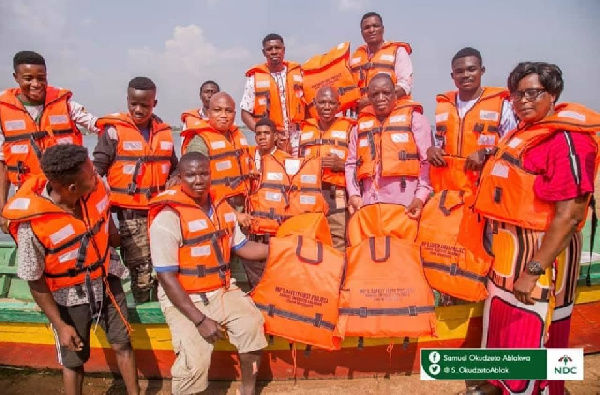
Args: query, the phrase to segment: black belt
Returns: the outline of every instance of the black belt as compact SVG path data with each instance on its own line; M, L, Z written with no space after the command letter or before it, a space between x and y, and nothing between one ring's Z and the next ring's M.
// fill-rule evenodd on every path
M115 210L119 221L127 220L140 219L147 219L148 215L148 210L133 209L117 207Z

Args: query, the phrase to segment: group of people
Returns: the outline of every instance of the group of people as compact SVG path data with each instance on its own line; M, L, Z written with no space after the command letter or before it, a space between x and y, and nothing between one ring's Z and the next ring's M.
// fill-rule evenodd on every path
M365 42L350 58L347 66L360 93L348 111L339 111L344 88L323 84L309 104L304 98L302 65L285 60L284 38L276 34L267 34L262 43L266 63L250 67L240 108L242 122L255 133L255 148L234 123L237 103L212 80L200 86L201 107L183 112L182 157L176 157L171 127L154 114L156 87L148 77L132 78L127 89L128 111L96 118L71 99L71 91L48 86L44 57L27 50L14 56L14 76L18 86L0 94L0 192L1 226L18 242L18 275L29 282L32 296L48 318L55 333L66 393L82 393L83 365L90 356L90 326L97 321L105 329L129 393L138 393L135 360L128 333L127 308L120 279L129 275L136 304L158 299L171 333L176 360L172 368L173 393L197 393L206 390L213 342L226 337L238 349L242 375L241 394L253 393L265 339L262 314L230 274L233 265L242 265L251 289L260 282L269 252L269 243L285 220L306 212L323 212L328 219L334 248L343 253L347 245L346 228L349 217L368 205L381 203L403 205L408 218L417 222L440 194L456 193L482 221L481 241L489 255L482 347L508 348L567 347L581 248L581 234L597 171L599 114L578 104L557 103L564 86L560 68L543 62L520 62L508 76L508 89L481 86L485 70L480 52L467 46L451 59L451 76L458 90L438 95L433 132L420 104L412 100L412 72L410 44L384 41L382 16L372 12L364 15L359 25ZM498 381L467 389L467 393L563 391L564 382ZM98 142L90 160L78 125L98 134ZM474 279L473 274L454 265L440 270ZM8 200L9 185L17 187L15 195Z

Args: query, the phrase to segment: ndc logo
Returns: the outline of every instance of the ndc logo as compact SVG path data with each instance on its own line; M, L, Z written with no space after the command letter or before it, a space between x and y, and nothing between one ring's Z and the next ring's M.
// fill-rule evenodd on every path
M577 374L577 367L572 365L573 360L567 355L564 355L558 359L559 366L555 366L554 369L554 373L559 374Z

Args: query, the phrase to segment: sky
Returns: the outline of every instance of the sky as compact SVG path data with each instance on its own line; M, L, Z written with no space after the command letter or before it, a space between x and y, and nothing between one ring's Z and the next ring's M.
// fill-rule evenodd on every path
M563 71L565 89L560 101L575 101L600 111L600 1L518 0L422 0L418 1L332 0L255 0L251 1L221 0L122 1L110 0L0 0L0 89L14 87L12 57L18 50L36 50L47 59L49 84L73 90L74 98L97 116L126 110L126 86L131 78L142 75L154 80L158 88L158 103L155 112L167 122L178 126L181 111L200 106L198 91L202 80L213 79L239 103L245 80L244 73L250 66L264 61L261 51L261 41L266 34L274 32L285 37L286 59L302 63L312 56L325 52L341 42L350 41L353 50L363 43L359 26L361 16L370 10L382 14L386 40L409 42L413 49L412 59L414 70L413 99L422 103L431 122L435 111L435 94L454 89L450 74L450 61L455 52L466 45L480 49L487 70L483 80L484 85L504 87L509 73L519 61L546 61L558 64Z

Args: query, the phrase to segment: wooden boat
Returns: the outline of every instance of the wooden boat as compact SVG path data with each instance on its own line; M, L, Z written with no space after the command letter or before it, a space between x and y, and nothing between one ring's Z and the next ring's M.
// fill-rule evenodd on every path
M284 339L276 337L266 350L259 374L260 379L319 378L352 378L364 376L379 376L418 371L419 353L420 348L465 347L479 347L482 325L482 303L470 303L436 308L438 323L438 338L423 337L406 342L402 339L365 339L363 347L358 349L358 338L349 338L344 341L342 350L331 352L314 349L306 356L303 345L292 346ZM27 284L16 277L14 244L6 242L0 244L0 364L36 368L58 368L54 338L46 318L31 298ZM169 377L174 357L168 328L157 303L150 303L135 307L129 298L129 314L134 330L132 336L140 376L148 378ZM600 324L600 254L594 254L590 272L591 285L586 285L587 263L583 261L572 322L570 346L584 348L586 353L600 352L600 337L596 334ZM234 348L225 340L216 344L209 376L215 380L232 380L240 377L239 362ZM116 361L101 329L92 334L91 345L91 357L86 366L87 372L118 372ZM584 253L582 260L589 262L589 253Z

